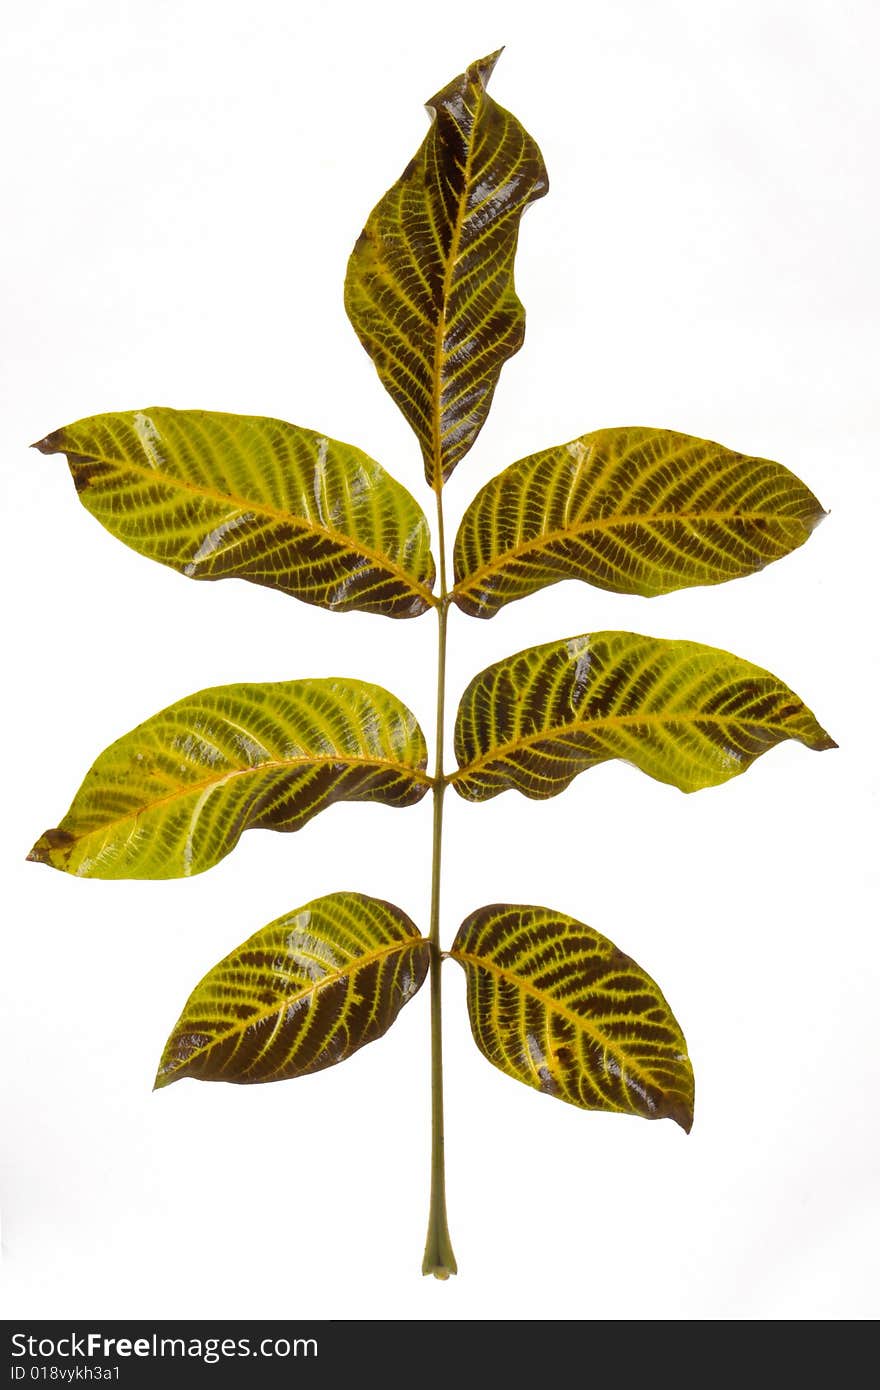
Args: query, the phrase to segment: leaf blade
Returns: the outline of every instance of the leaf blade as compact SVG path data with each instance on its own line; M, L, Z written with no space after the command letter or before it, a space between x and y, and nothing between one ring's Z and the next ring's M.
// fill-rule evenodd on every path
M439 488L471 446L485 421L502 366L522 345L525 315L514 288L513 267L520 217L528 205L545 194L549 184L539 148L516 119L488 96L485 89L499 53L475 62L427 103L433 124L415 157L373 210L350 257L344 290L347 313L381 380L420 440L428 485Z
M789 470L771 461L737 453L715 443L672 431L628 427L595 431L519 460L494 478L478 493L462 518L454 546L455 601L468 615L490 618L506 604L564 579L575 578L609 591L651 597L694 585L716 584L754 573L802 545L827 513L809 489Z
M427 521L414 498L376 462L360 450L309 430L269 418L150 406L146 411L119 412L86 418L52 433L34 446L45 454L65 452L80 501L103 526L132 549L193 579L241 578L335 611L361 610L398 618L417 616L436 603L430 589L436 576Z
M212 968L192 992L166 1044L154 1084L157 1090L188 1076L200 1080L251 1084L293 1079L338 1063L384 1034L424 981L430 961L430 946L406 914L392 904L359 893L336 892L306 904L261 929Z
M693 1123L694 1079L683 1033L658 986L645 971L598 932L573 918L546 908L525 905L495 904L474 911L460 927L450 954L466 971L469 1018L475 1043L491 1063L518 1081L581 1108L634 1114L649 1119L671 1118L688 1133Z
M654 778L689 792L720 784L743 772L763 753L790 737L816 752L837 746L803 703L778 677L729 653L697 643L653 638L626 632L605 631L543 644L491 665L475 677L462 696L455 724L455 750L460 769L449 779L465 800L485 800L513 788L532 799L545 799L564 791L577 774L614 757L630 762Z
M39 839L27 858L84 878L176 878L202 873L228 854L248 827L294 832L328 806L340 800L372 801L393 806L414 805L428 790L426 741L414 716L394 695L364 681L329 679L213 687L190 696L157 713L103 751L90 770L62 822Z

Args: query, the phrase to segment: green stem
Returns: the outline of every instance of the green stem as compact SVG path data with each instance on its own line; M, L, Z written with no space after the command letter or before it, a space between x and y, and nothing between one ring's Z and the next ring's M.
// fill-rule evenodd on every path
M431 1019L431 1101L432 1123L431 1188L428 1227L422 1272L444 1280L458 1271L447 1226L445 1177L442 1046L440 902L443 804L445 785L443 761L444 746L446 636L449 601L446 580L445 549L441 485L436 488L440 587L438 606L438 641L436 723L436 757L433 787L433 838L430 925L431 960L430 969Z

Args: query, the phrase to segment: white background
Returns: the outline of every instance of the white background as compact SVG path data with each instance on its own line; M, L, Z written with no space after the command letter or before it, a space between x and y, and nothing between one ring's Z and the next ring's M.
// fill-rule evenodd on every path
M3 1311L10 1316L686 1319L844 1319L878 1312L877 817L877 9L872 3L670 0L446 4L314 5L206 0L20 0L4 12L3 451L5 624L3 850ZM567 583L507 608L490 624L452 617L451 703L476 668L536 642L610 626L705 641L770 667L803 696L841 745L822 757L787 743L731 784L688 798L619 764L604 765L547 805L508 795L480 807L448 800L443 940L475 905L498 900L545 903L592 923L653 973L685 1028L698 1081L694 1132L560 1106L495 1072L472 1046L458 968L445 967L449 1218L461 1274L444 1286L420 1277L429 1158L427 990L381 1041L342 1066L295 1083L248 1088L185 1083L152 1095L156 1059L190 989L214 961L281 912L340 887L387 896L426 923L431 808L335 807L294 837L251 833L222 865L195 880L154 883L79 881L23 862L32 840L60 818L93 757L111 740L183 694L228 681L350 673L388 685L432 728L434 622L331 615L245 583L195 584L124 549L78 506L64 461L27 451L28 442L88 413L161 404L277 415L361 445L428 504L417 447L346 321L340 293L347 254L368 212L423 139L425 99L473 59L506 43L491 89L540 140L552 190L525 218L516 280L529 317L525 350L504 370L490 422L447 490L451 529L475 489L514 458L596 427L639 423L676 428L787 463L833 513L804 549L750 580L644 602Z

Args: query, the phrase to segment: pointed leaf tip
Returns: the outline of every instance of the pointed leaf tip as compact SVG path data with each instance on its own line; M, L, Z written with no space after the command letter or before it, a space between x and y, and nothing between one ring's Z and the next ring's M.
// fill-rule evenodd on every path
M478 86L485 92L497 62L503 50L503 46L485 57L474 60L459 74L443 87L425 103L426 109L435 114L440 106L448 109L467 95L468 91Z
M688 1135L691 1133L694 1119L693 1107L682 1104L677 1104L670 1107L665 1117L672 1120Z
M814 741L807 745L811 751L829 751L839 749L839 744L823 729L817 725L819 731Z
M28 446L39 451L45 455L50 455L61 451L60 443L61 431L55 431Z
M26 856L26 862L33 862L57 868L66 864L76 838L65 830L58 828L49 828L39 838Z
M486 56L470 64L464 76L473 80L479 81L485 89L494 71L496 65L504 49L503 45Z

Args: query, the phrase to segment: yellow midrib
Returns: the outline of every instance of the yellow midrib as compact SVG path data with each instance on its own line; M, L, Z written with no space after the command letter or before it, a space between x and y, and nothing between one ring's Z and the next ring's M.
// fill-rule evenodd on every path
M504 568L505 564L535 550L540 550L558 540L582 538L592 531L604 531L628 524L636 524L648 527L653 523L680 522L691 524L698 522L728 522L733 520L786 522L793 523L802 529L806 529L800 518L763 512L720 511L715 510L690 513L671 512L620 514L589 520L585 523L542 533L507 550L465 575L454 587L451 594L464 593L486 575Z
M413 781L429 786L432 781L425 771L388 759L372 759L346 755L329 755L322 757L309 756L293 759L271 760L253 767L235 769L220 776L188 784L110 821L103 822L97 827L75 834L69 832L71 839L63 848L68 848L70 843L77 843L92 836L101 835L116 826L130 820L134 820L158 807L206 790L213 786L220 787L238 777L304 766L314 767L322 765L364 766L373 769L386 768L409 774ZM63 821L59 829L64 830Z
M189 1054L183 1066L188 1067L193 1059L225 1043L236 1033L243 1034L264 1019L289 1008L309 996L314 997L324 988L336 983L345 976L365 968L372 963L393 954L414 948L423 944L429 945L425 937L414 937L401 942L395 942L360 957L338 970L329 973L297 993L285 996L283 1000L268 1006L251 1015L220 1038L216 1038Z
M451 774L447 780L451 783L472 775L486 764L504 760L509 753L573 732L593 733L607 727L623 727L630 724L652 724L656 725L708 721L727 727L739 727L746 725L775 730L783 730L784 726L768 720L759 720L721 716L703 711L690 712L675 712L669 711L664 713L609 716L588 721L576 720L564 725L554 725L545 730L536 732L496 746Z
M624 1067L654 1089L662 1091L655 1079L644 1070L584 1016L574 1012L552 996L543 992L522 976L513 971L504 969L486 958L453 949L450 953L451 957L478 970L485 970L514 985L540 1002L544 1008L556 1013L568 1020L580 1031L584 1032L597 1044L614 1055L623 1071Z
M118 469L137 473L179 489L189 491L200 497L208 498L284 522L305 533L328 536L343 548L360 554L399 578L431 607L436 606L437 600L425 584L417 580L389 557L373 550L357 540L324 523L317 525L302 517L273 506L263 501L256 501L187 480L158 468L149 467L128 459L113 459L90 453L83 456L86 461L102 464Z
M444 272L441 307L435 328L434 363L432 390L432 444L433 452L432 469L434 474L432 485L435 491L441 490L444 482L440 418L441 375L447 310L464 221L471 175L476 129L485 94L480 88L477 111L474 116L467 151L462 183L463 191L459 200Z

